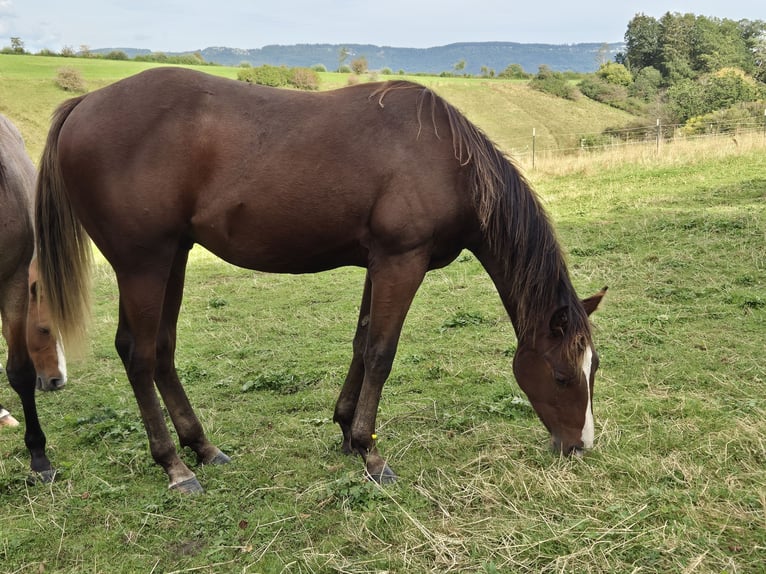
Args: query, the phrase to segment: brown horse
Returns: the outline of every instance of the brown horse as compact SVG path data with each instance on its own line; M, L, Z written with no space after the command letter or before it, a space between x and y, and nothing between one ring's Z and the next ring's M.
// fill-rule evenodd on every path
M0 319L2 323L2 332L8 348L6 371L11 384L21 398L26 424L25 440L32 456L32 469L42 474L43 479L52 478L52 470L44 452L45 438L38 420L34 396L35 386L46 390L59 388L66 383L66 370L62 352L52 331L46 308L38 303L35 284L29 282L30 264L34 249L34 238L32 221L35 169L25 150L20 133L8 119L0 114ZM0 405L0 425L14 425L17 421Z
M155 385L166 405L182 445L194 449L201 463L225 463L229 458L208 441L180 383L174 363L176 328L189 249L197 242L234 265L268 272L309 273L349 265L367 268L351 364L333 414L343 433L342 449L363 456L369 476L383 483L396 477L374 447L375 419L383 385L389 374L406 313L426 272L449 264L465 249L471 250L492 277L518 336L518 347L513 366L517 380L551 434L554 449L568 454L593 445L592 390L597 363L588 316L597 306L604 292L582 302L576 297L556 236L536 196L511 162L457 110L425 87L405 82L373 83L313 94L248 85L186 70L165 68L144 72L63 104L55 114L42 159L37 195L36 220L42 287L66 342L81 336L86 311L90 256L89 235L115 270L120 294L116 347L136 397L154 460L166 470L171 487L184 491L202 490L193 472L179 458L164 419Z
M27 349L36 370L36 389L45 391L58 390L64 387L67 381L66 359L63 350L63 346L53 330L47 305L38 295L37 282L37 259L33 259L29 267L28 290L28 304L26 324L26 337ZM18 421L0 404L0 426L18 426ZM10 244L3 248L10 250Z

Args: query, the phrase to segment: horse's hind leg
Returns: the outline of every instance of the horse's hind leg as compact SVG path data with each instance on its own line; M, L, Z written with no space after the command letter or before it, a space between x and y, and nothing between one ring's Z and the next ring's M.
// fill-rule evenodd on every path
M46 439L39 421L35 399L36 372L26 346L26 275L19 277L7 285L0 304L0 321L2 321L2 331L8 347L8 358L6 366L6 373L12 387L19 396L21 401L25 424L25 443L30 453L32 472L38 474L32 478L48 482L54 479L55 473L45 453Z
M202 488L193 473L179 457L165 422L159 399L154 387L154 375L156 368L156 348L167 276L160 272L140 274L129 270L118 274L120 301L119 319L115 343L116 348L123 362L137 402L148 437L152 456L156 463L163 467L169 478L169 487L185 492L201 492Z
M176 346L177 322L183 295L185 271L189 250L182 246L176 255L166 289L159 332L157 339L157 360L155 374L155 381L178 434L180 444L193 450L202 464L221 464L229 462L229 458L206 438L203 428L196 415L180 382L175 365L174 355Z
M353 341L353 354L350 366L343 386L336 404L333 419L341 428L343 435L342 450L348 454L353 452L351 446L351 428L365 373L364 364L364 352L366 348L370 315L371 284L368 272L365 278L364 288L355 335Z

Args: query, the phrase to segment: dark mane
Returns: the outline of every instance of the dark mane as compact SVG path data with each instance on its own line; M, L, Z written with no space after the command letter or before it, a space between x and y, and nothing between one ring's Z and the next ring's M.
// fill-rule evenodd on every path
M424 86L404 81L393 81L374 93L382 99L386 92L396 89L418 89L418 116L421 123L426 101L430 103L430 116L436 130L434 118L438 106L443 109L449 121L456 161L470 169L475 207L487 242L496 260L502 263L502 270L513 292L504 294L517 305L518 338L534 336L535 320L554 309L568 305L569 310L567 335L564 343L573 353L582 349L583 337L590 342L590 323L586 313L572 286L563 254L547 214L536 194L510 158L500 151L484 132L472 123L456 108Z

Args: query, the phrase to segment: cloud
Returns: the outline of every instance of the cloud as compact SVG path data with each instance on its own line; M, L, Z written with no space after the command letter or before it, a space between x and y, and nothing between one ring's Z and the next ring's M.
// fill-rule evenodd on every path
M13 0L0 0L0 16L15 16L15 8L13 4Z

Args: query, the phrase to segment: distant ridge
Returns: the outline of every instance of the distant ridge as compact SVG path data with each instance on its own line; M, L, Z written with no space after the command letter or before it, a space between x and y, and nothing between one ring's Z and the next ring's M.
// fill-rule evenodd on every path
M624 49L624 43L533 44L508 42L468 42L428 48L406 48L360 44L317 44L269 45L254 49L243 49L223 47L208 47L199 51L206 61L229 66L236 66L246 62L253 66L265 64L293 67L323 65L329 72L339 67L339 55L342 48L347 48L351 53L344 63L349 64L353 59L365 56L370 70L389 68L394 72L402 70L408 73L424 72L429 73L454 72L455 63L465 60L465 68L460 73L479 74L483 66L500 74L509 64L519 64L526 72L537 72L540 65L546 65L556 71L592 72L598 69L600 56L612 61L617 52ZM121 50L131 57L152 53L147 49L115 48L92 50L98 53L107 53L113 50ZM167 52L168 56L182 53Z

